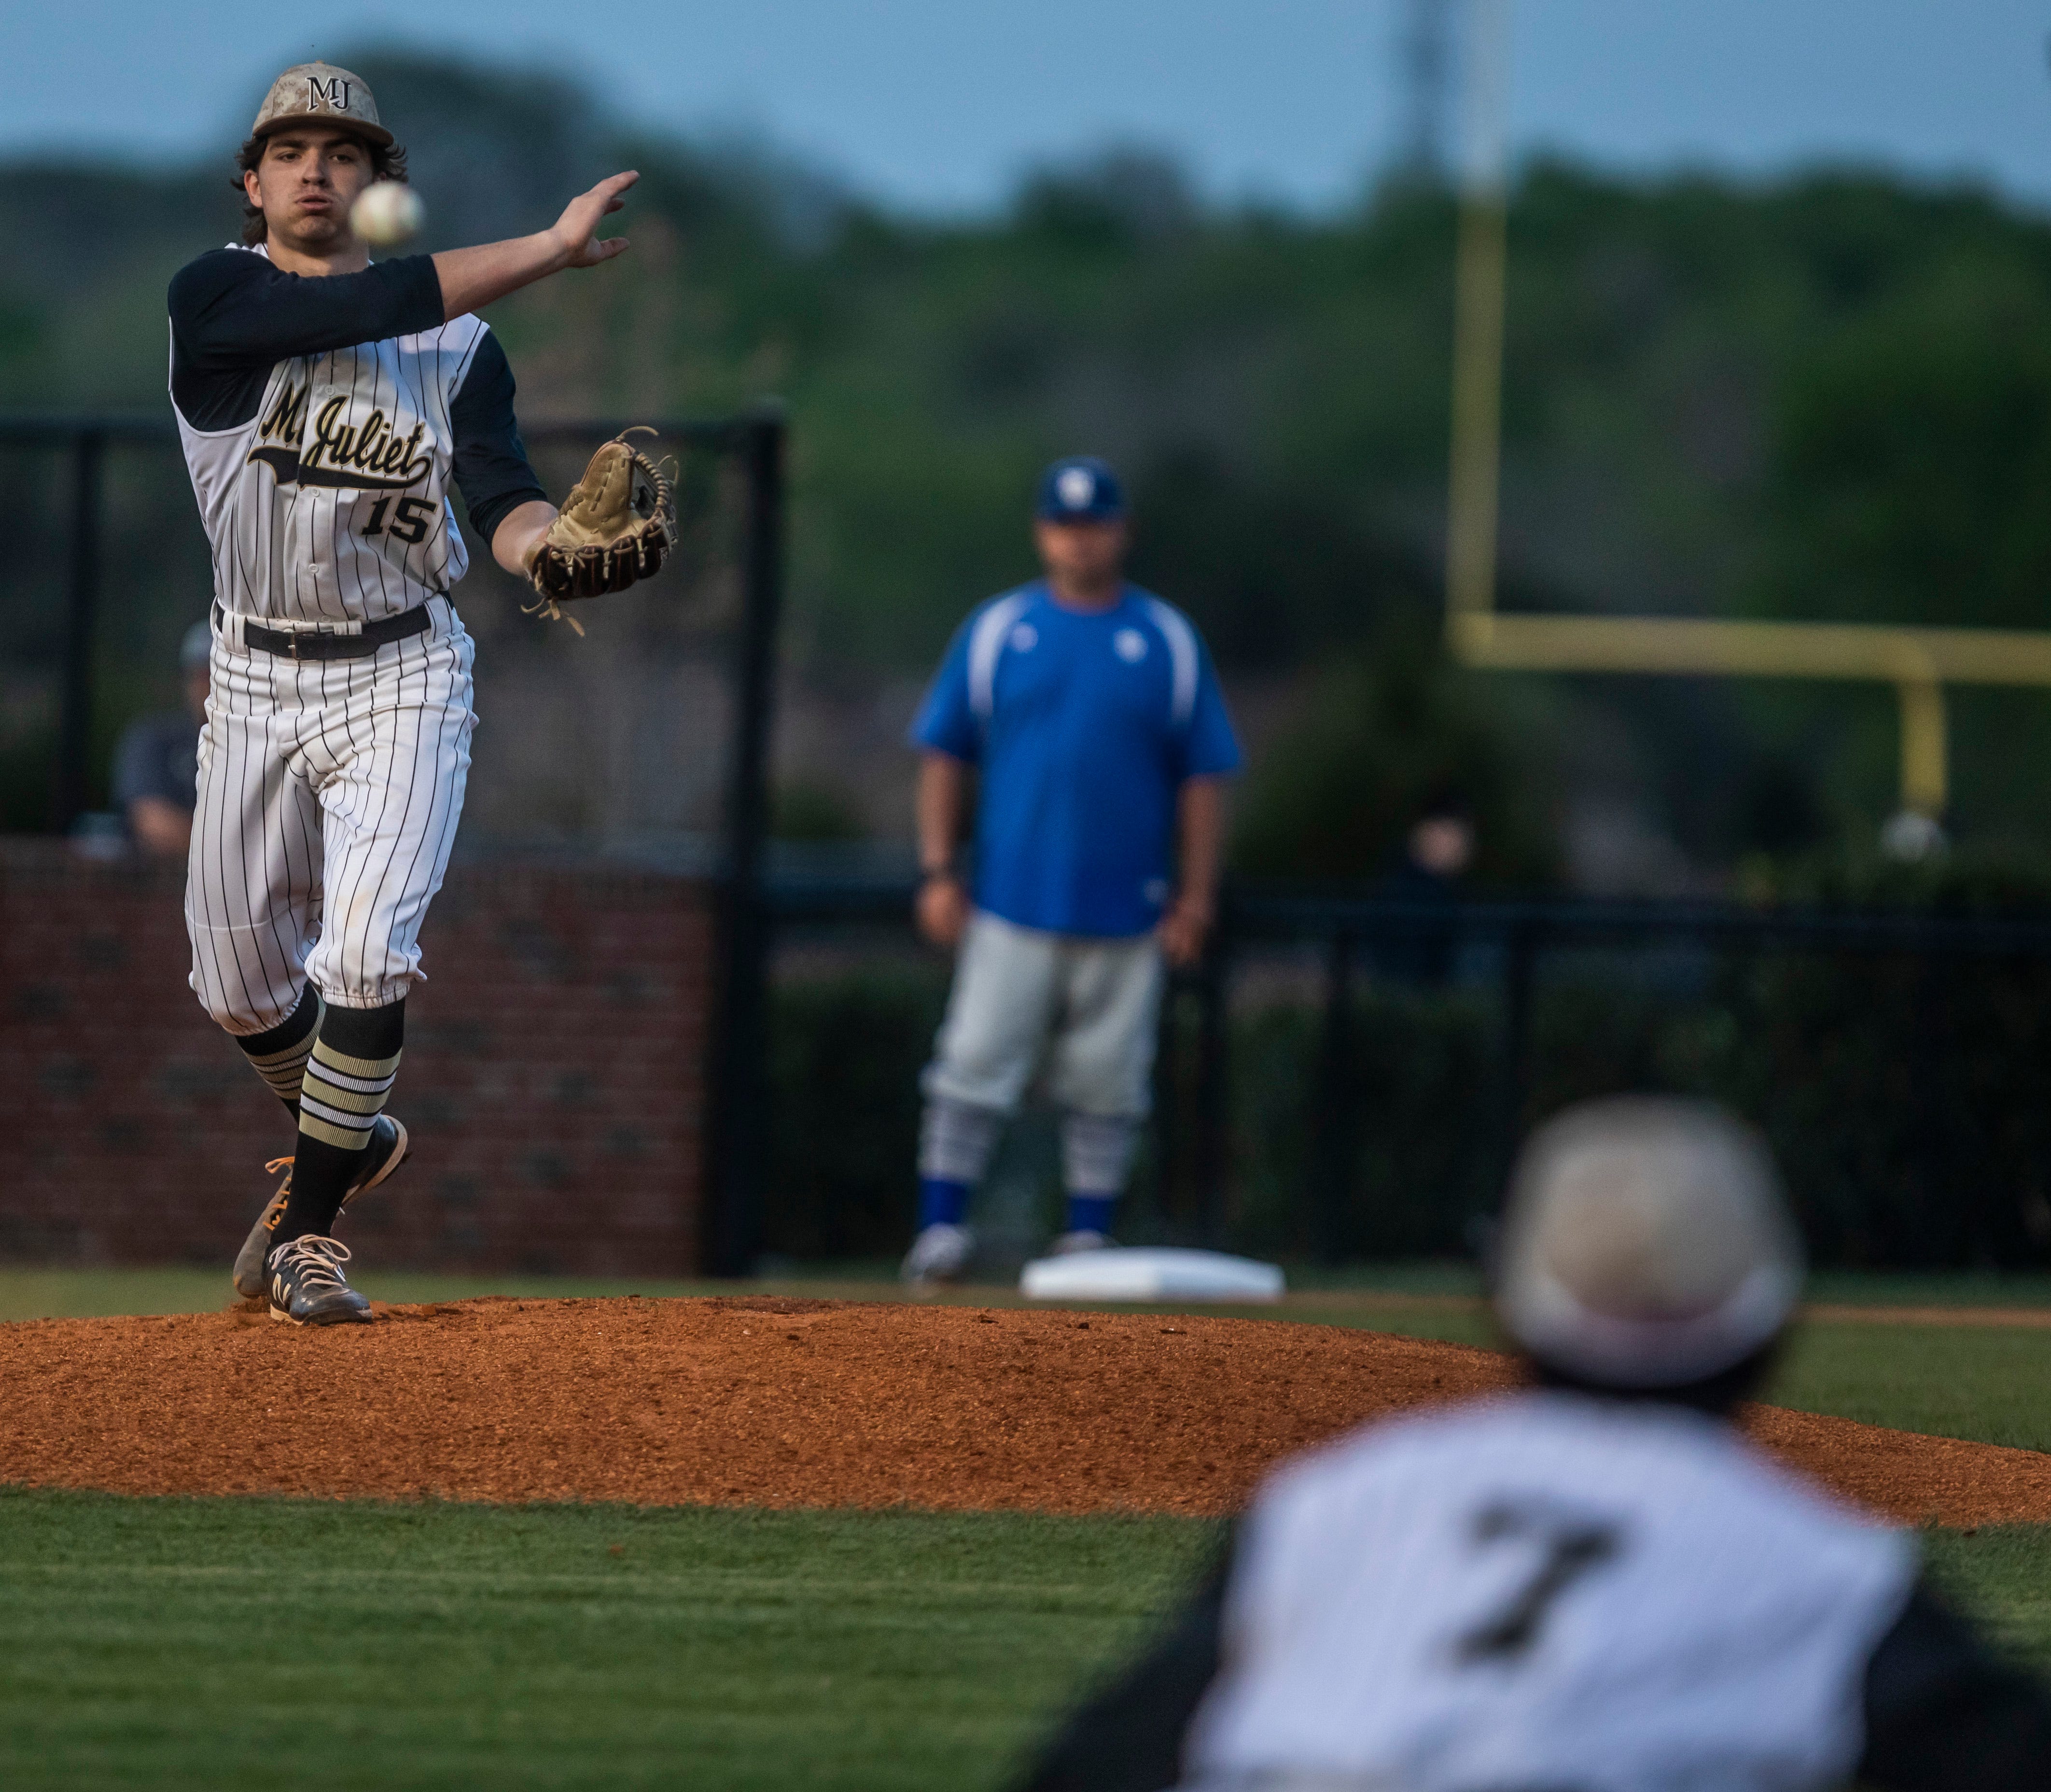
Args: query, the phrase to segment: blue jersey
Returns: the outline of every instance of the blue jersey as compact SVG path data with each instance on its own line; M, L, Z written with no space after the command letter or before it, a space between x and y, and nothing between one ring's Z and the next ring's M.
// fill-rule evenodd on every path
M1170 892L1178 790L1187 779L1237 770L1240 752L1204 644L1185 616L1158 598L1129 585L1111 608L1090 612L1061 607L1038 581L983 605L957 632L912 728L913 743L976 765L980 771L975 898L979 907L1020 925L1073 936L1130 937L1149 931L1159 920Z

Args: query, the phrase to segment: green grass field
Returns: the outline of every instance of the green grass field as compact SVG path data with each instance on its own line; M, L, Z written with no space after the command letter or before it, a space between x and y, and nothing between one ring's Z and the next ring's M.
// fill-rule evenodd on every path
M1127 1645L1212 1543L1210 1527L1167 1520L471 1507L174 1500L14 1493L0 1503L0 1783L12 1786L965 1787L992 1782L1083 1676Z
M0 1489L0 1785L26 1788L311 1786L553 1788L1000 1787L1065 1703L1143 1636L1216 1542L1214 1526L1167 1520L375 1504L260 1500L158 1500ZM1940 1328L1834 1322L1804 1331L1772 1391L1786 1404L1955 1435L2051 1449L2051 1331L2016 1326ZM2051 1527L1931 1536L1938 1571L2011 1646L2051 1668ZM0 1272L0 1317L198 1309L221 1305L219 1272ZM1417 1296L1462 1293L1445 1281L1394 1277L1307 1297L1285 1316L1486 1343L1483 1316L1461 1305L1416 1305ZM365 1277L381 1299L445 1298L514 1286L426 1277ZM521 1293L683 1292L677 1285L525 1284ZM1872 1297L1912 1303L1973 1298L1933 1284ZM2037 1304L2007 1289L1980 1297L2008 1306Z

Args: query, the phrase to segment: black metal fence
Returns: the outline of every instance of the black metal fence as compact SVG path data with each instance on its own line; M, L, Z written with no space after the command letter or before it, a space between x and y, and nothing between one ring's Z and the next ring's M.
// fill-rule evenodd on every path
M1151 1235L1323 1259L1471 1252L1480 1246L1511 1154L1528 1126L1572 1098L1631 1089L1709 1094L1748 1114L1773 1138L1819 1260L1845 1263L2018 1266L2051 1258L2051 1035L2041 1023L2051 998L2051 918L1572 899L1416 903L1374 896L1240 889L1229 890L1213 951L1201 968L1177 980L1163 1019L1152 1141L1130 1218ZM907 928L912 888L902 881L778 878L764 890L768 926L818 946L839 933ZM912 1083L924 1037L869 1016L871 1047L900 1054L885 1082L905 1087L881 1201L909 1199ZM789 1084L780 1138L848 1109L827 1090ZM830 1055L804 1074L837 1074ZM923 1022L932 999L910 999Z
M1775 1137L1815 1245L1832 1256L1924 1257L1985 1264L2042 1257L2051 1242L2051 1210L2044 1207L2045 1136L2006 1153L1983 1148L1989 1129L2041 1108L2045 1035L2030 995L2051 993L2051 917L1745 906L1697 902L1524 901L1451 905L1248 894L1233 903L1223 951L1277 941L1315 941L1325 965L1308 1205L1322 1256L1336 1256L1359 1157L1350 1131L1358 1010L1349 988L1361 964L1380 953L1414 963L1422 945L1483 963L1492 972L1496 1020L1494 1062L1467 1108L1483 1149L1483 1197L1490 1203L1524 1130L1568 1099L1645 1087L1718 1096L1748 1113ZM1841 1191L1838 1204L1864 1207L1890 1184L1927 1209L1922 1226L1887 1238L1869 1227L1855 1238L1826 1218L1819 1159L1848 1151L1842 1172L1873 1183ZM1628 1050L1619 1034L1671 1029L1679 1013L1713 1018L1724 1036L1681 1054ZM1547 969L1579 998L1541 1035ZM1992 1054L2007 1069L1966 1088L1951 1072ZM1575 1014L1612 1030L1608 1039L1572 1037ZM1819 1098L1838 1102L1834 1117L1818 1112Z

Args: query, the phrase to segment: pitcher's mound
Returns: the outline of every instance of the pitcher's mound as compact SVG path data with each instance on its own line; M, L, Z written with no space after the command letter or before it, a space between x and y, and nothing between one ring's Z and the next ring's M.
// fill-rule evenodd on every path
M700 1300L494 1300L385 1309L378 1324L299 1331L248 1313L0 1325L0 1481L153 1493L268 1493L757 1505L1227 1512L1276 1458L1379 1414L1500 1390L1514 1379L1509 1360L1486 1352L1351 1329L1211 1317L942 1308L743 1297ZM1957 1524L2051 1519L2051 1456L1895 1432L1836 1419L1760 1408L1756 1434L1791 1461L1844 1493L1901 1519Z

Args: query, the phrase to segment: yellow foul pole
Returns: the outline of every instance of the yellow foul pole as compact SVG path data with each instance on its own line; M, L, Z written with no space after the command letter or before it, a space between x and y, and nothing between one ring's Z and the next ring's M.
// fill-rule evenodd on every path
M1500 197L1463 201L1459 225L1453 368L1453 400L1446 581L1449 623L1458 639L1479 632L1485 635L1494 607L1498 512L1500 389L1504 315L1506 212Z
M1498 522L1501 395L1506 294L1506 169L1503 128L1508 39L1508 0L1470 0L1456 262L1446 585L1449 629L1456 653L1476 636L1486 637L1494 608Z
M1490 669L1870 680L1893 686L1901 714L1901 800L1903 809L1935 820L1948 801L1945 684L1957 683L2051 687L2051 633L1650 616L1502 615L1495 609L1499 518L1500 428L1506 291L1507 88L1510 0L1469 0L1456 257L1446 578L1448 648L1463 664Z

